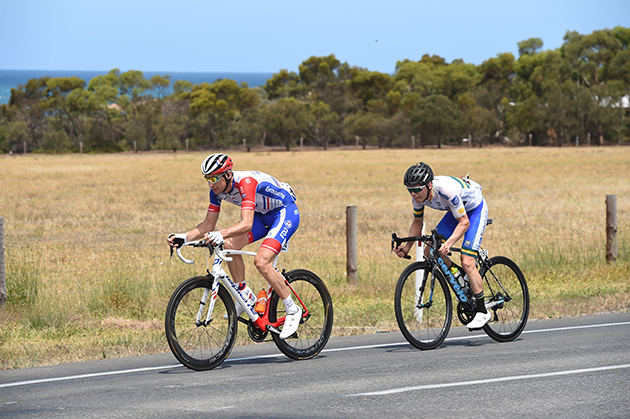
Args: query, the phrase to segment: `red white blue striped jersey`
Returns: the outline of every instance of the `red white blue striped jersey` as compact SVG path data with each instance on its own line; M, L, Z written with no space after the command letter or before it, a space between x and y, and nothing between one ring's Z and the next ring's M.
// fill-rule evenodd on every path
M229 193L223 193L216 195L211 189L209 194L210 202L208 211L213 212L220 212L221 201L226 201L241 207L241 209L248 209L264 214L268 212L292 203L296 201L295 193L287 183L280 182L268 174L256 171L233 171L233 187Z

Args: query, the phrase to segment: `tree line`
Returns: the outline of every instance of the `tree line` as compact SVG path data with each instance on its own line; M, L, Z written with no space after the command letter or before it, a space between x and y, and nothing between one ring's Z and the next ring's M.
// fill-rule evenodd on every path
M300 143L324 148L352 144L383 147L437 146L469 140L476 146L497 143L513 145L626 144L630 142L628 99L630 92L630 28L618 27L583 35L568 30L559 49L542 51L543 43L538 37L518 42L519 57L504 52L477 65L457 60L447 63L442 57L425 55L418 61L406 60L397 61L393 75L341 63L334 55L308 58L300 64L298 72L282 69L260 87L252 88L229 79L197 84L181 80L171 84L170 75L154 76L147 80L141 71L120 72L117 68L87 82L77 77L31 79L25 84L12 89L9 104L0 105L0 152L109 152L140 150L196 148L216 149L246 146L282 146L288 150Z

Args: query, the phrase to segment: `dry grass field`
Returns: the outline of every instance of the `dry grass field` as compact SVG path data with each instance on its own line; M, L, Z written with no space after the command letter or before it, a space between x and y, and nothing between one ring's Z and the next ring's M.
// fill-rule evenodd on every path
M530 319L571 316L623 310L630 308L630 148L513 148L382 150L273 151L231 152L237 170L261 170L291 184L298 197L302 222L288 252L280 257L286 269L305 268L314 271L325 281L333 297L336 336L397 330L392 299L398 275L409 262L390 254L390 233L406 234L412 219L411 200L401 181L406 168L420 159L432 165L436 174L469 175L482 185L494 223L486 231L483 246L493 255L507 255L520 265L528 281L532 303ZM4 218L6 277L9 296L6 308L0 311L0 369L14 368L169 351L163 332L163 316L170 294L182 280L205 271L204 256L192 255L199 262L191 267L169 257L166 234L188 230L204 219L209 190L198 169L207 152L129 154L0 156L0 217ZM346 279L346 206L358 206L359 282L351 287ZM605 263L605 195L617 195L619 234L617 263ZM235 223L240 215L236 207L224 203L220 224ZM248 264L248 282L254 291L262 286L262 280ZM429 227L435 226L442 214L428 209L425 216ZM244 327L240 328L238 345L249 343Z

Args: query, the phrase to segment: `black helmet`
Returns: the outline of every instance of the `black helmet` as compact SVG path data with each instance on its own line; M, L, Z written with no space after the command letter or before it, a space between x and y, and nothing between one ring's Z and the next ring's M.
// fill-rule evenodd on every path
M408 168L404 176L404 183L406 187L419 186L423 186L427 184L432 181L434 177L433 172L429 165L421 162L415 164Z

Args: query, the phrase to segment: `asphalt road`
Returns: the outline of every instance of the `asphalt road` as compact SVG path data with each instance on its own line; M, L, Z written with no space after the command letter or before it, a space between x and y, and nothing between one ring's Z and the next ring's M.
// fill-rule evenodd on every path
M443 346L431 351L419 351L408 344L398 332L332 339L320 355L308 361L291 361L269 343L236 348L224 364L212 371L195 372L180 366L170 354L107 360L0 372L0 418L6 418L389 418L617 418L630 418L630 313L529 322L520 339L509 343L497 343L480 332L469 332L462 328L452 329Z

